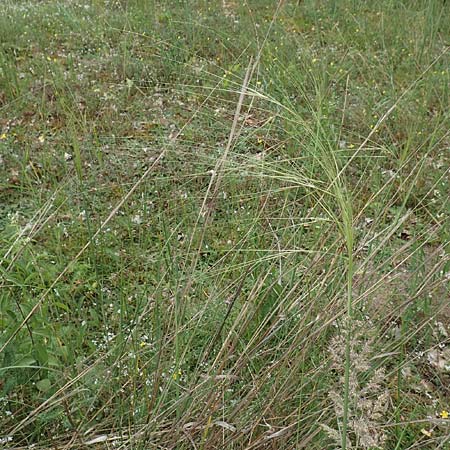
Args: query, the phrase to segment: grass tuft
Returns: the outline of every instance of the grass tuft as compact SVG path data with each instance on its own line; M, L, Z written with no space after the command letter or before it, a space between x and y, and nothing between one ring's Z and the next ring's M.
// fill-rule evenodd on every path
M310 2L255 0L243 2L108 0L60 2L7 0L0 8L0 448L31 448L324 449L445 449L449 442L449 203L449 4L438 0L355 2L351 0Z

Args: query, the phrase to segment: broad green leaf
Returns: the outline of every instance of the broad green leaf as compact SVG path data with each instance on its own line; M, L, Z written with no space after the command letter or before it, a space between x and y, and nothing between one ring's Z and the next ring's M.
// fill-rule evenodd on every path
M24 357L17 362L16 361L15 366L22 367L31 366L35 366L37 362L35 358L31 356L27 356L25 357Z
M36 383L36 387L42 392L47 392L51 387L51 382L50 380L46 378L41 380Z

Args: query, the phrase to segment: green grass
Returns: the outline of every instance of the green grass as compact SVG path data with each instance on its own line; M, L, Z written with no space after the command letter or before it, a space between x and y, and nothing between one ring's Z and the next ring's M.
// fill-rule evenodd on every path
M7 1L0 8L0 448L32 448L321 449L329 448L446 449L450 441L450 423L443 412L449 410L449 202L450 6L439 0L392 1L225 1Z

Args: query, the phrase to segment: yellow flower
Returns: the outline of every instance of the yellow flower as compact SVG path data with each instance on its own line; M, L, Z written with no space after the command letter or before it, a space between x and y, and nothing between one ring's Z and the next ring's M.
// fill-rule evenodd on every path
M6 133L2 133L0 136L0 140L5 140L7 137Z
M446 410L442 410L440 414L440 417L443 419L448 419L449 417L449 412Z
M172 376L173 380L177 380L180 376L181 378L182 373L183 372L179 369L178 371L174 372Z
M140 347L145 347L146 345L147 344L143 341L141 342L140 343Z

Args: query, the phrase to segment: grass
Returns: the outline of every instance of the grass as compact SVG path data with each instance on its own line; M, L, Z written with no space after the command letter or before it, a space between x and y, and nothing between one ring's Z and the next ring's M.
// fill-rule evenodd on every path
M449 60L450 12L448 3L436 0L359 2L351 1L255 1L59 1L4 1L0 7L0 286L0 448L31 448L322 449L326 448L445 449L449 443L449 252Z

